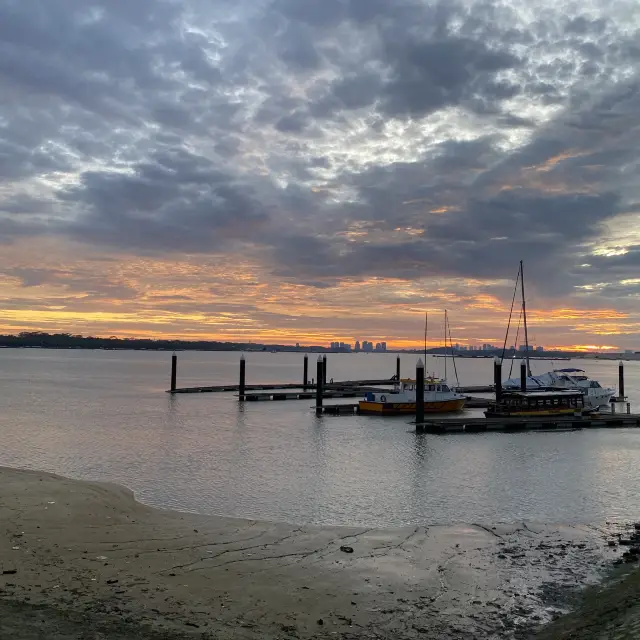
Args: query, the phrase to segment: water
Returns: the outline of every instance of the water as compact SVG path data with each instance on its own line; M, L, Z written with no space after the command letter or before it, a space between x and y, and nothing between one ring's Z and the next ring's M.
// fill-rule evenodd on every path
M79 478L116 481L133 489L138 499L152 505L188 511L300 523L387 526L473 522L514 522L522 520L573 523L636 518L640 509L640 430L630 429L555 433L415 435L406 419L359 416L317 418L310 409L311 400L239 404L233 394L170 395L163 392L169 384L170 354L158 352L4 350L0 351L1 416L0 431L0 465L39 469ZM229 383L237 380L239 353L179 353L179 386ZM328 354L328 376L337 379L390 377L395 371L395 354ZM302 354L251 353L247 358L248 383L299 382L302 375ZM457 360L461 384L481 384L491 381L492 360ZM617 362L574 361L563 366L582 366L604 385L616 386ZM627 393L636 408L640 408L640 363L630 362L625 364ZM443 373L443 360L429 357L427 370ZM404 375L415 367L416 356L403 356ZM552 362L533 362L534 374L550 369ZM315 374L315 356L310 357L310 377Z

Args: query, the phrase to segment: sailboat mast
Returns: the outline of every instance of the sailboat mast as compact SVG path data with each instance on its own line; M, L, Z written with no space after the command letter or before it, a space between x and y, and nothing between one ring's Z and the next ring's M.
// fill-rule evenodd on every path
M427 342L428 320L428 311L426 311L425 314L425 320L424 341L424 360L425 370L426 372L427 360Z
M523 262L521 259L520 264L521 292L522 292L522 305L523 319L525 339L525 354L527 373L528 377L532 375L530 365L529 351L528 334L526 308L525 292L524 281Z
M447 311L445 308L444 315L444 379L447 380Z

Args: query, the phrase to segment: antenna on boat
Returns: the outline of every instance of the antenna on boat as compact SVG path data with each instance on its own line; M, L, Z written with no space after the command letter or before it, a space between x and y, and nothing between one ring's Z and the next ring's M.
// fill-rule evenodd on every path
M528 331L527 326L525 292L524 283L523 262L521 259L520 264L520 278L521 282L522 304L523 322L524 326L525 342L525 355L527 371L527 375L530 377L532 375L531 371L529 353Z

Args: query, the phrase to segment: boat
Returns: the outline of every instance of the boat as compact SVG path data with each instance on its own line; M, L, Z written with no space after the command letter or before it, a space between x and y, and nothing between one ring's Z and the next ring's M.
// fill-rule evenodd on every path
M588 379L583 370L574 368L558 369L536 376L532 375L529 355L531 351L529 346L526 303L524 281L523 261L521 259L519 267L503 350L502 359L504 360L508 336L512 318L518 285L521 289L521 318L523 322L524 334L524 365L526 369L526 390L550 391L561 390L573 390L581 392L584 397L584 408L594 410L606 405L615 394L615 389L602 387L598 381ZM502 386L506 389L522 389L521 378L509 378ZM516 342L520 328L518 324Z
M517 391L503 392L495 402L491 403L485 413L486 418L533 417L550 417L566 415L582 415L585 411L584 394L579 390L556 390L552 391Z
M555 369L549 372L535 376L526 376L526 390L550 390L563 389L580 390L584 397L584 404L587 409L597 409L602 406L608 406L611 398L616 394L613 388L602 387L598 381L592 380L587 376L584 370L576 368L566 368L562 369ZM504 389L521 389L521 378L512 378L503 383Z
M408 378L395 383L393 392L368 392L358 406L360 413L375 415L396 415L415 414L416 408L416 380ZM461 411L466 401L466 396L458 393L451 389L445 380L434 377L427 377L424 384L424 413L445 413Z

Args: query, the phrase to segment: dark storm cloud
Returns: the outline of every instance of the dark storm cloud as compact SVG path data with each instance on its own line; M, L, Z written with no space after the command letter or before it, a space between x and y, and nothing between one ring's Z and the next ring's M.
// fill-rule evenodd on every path
M278 247L279 275L334 278L349 276L383 275L410 278L439 275L498 278L510 273L521 258L530 266L530 277L543 292L565 293L580 285L610 277L632 277L627 267L638 259L635 251L618 258L592 258L586 246L606 234L603 224L627 209L637 190L632 174L625 178L628 168L640 164L640 82L637 78L621 87L610 88L607 94L593 98L589 106L575 111L568 109L538 131L530 143L507 155L495 147L495 137L469 142L443 142L436 154L416 162L375 167L356 174L345 174L340 178L357 189L360 203L330 214L334 223L341 218L346 226L366 223L367 232L381 231L388 235L393 229L409 227L422 233L409 239L381 240L374 235L349 241L341 237L327 237L299 260L297 249L290 251L286 237ZM588 269L575 269L582 261L593 265ZM298 237L291 243L299 246L302 240Z
M131 173L85 172L79 185L59 192L60 199L82 207L90 212L67 224L64 231L82 240L111 245L116 247L149 251L181 251L204 252L218 250L234 240L251 239L268 219L267 210L246 185L235 182L231 176L220 171L207 160L183 150L170 150L156 155L148 161L137 165Z

